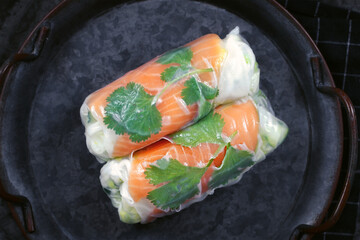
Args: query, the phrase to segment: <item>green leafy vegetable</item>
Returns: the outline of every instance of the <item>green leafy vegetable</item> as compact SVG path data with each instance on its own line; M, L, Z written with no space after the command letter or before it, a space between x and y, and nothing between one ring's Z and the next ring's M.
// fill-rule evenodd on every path
M194 122L196 122L208 115L213 108L213 105L209 102L207 101L203 98L201 98L198 104L198 114L196 118L195 117Z
M193 54L192 50L188 47L181 47L176 49L175 49L167 52L161 56L159 58L156 62L162 64L166 64L177 63L181 65L186 65L190 64L190 62L193 56Z
M150 179L150 184L156 185L167 182L166 184L150 192L147 197L156 207L163 209L168 209L166 208L174 209L178 208L183 202L199 193L198 185L203 175L209 166L202 168L185 166L175 159L169 159L169 160L162 158L155 163L158 165L151 165L145 172L146 179Z
M172 83L173 81L176 82L189 75L199 73L203 71L203 70L200 71L198 70L194 72L192 68L188 66L172 66L170 67L165 69L161 74L161 79L165 81L166 82Z
M111 195L111 191L105 188L103 188L103 190L107 195Z
M246 64L250 64L251 62L249 55L245 54L244 56Z
M179 67L173 66L170 67L165 69L161 74L161 79L165 81L165 82L169 82L169 81L173 80L174 76L179 69Z
M211 100L218 96L219 92L218 88L214 88L207 86L207 85L200 82L198 82L201 90L201 92L205 99L210 100Z
M161 74L161 79L165 81L165 82L169 82L173 80L174 79L176 75L181 77L176 79L180 80L182 77L182 75L184 75L191 70L191 60L193 56L193 53L189 47L182 47L167 52L158 58L157 62L163 64L170 64L175 63L181 65L179 66L171 66L165 69Z
M186 71L182 68L178 68L181 70L177 70L176 73L173 73L176 75L170 76L170 72L169 75L164 75L164 73L166 70L162 73L163 78L167 80L168 78L172 78L171 79L163 89L155 96L153 101L152 104L155 104L160 97L171 85L188 76L194 75L195 74L199 74L205 72L209 72L214 71L210 68L206 69L195 69L190 71ZM178 73L179 71L179 75Z
M212 186L217 186L234 178L238 168L249 165L248 161L251 161L251 154L249 159L242 159L247 157L248 152L235 150L230 145L231 140L227 143L222 141L217 150L209 161L206 166L202 168L185 166L175 159L168 159L162 158L155 163L158 165L150 165L145 172L145 178L150 180L151 184L156 185L165 183L165 184L150 192L148 194L147 198L156 206L162 209L166 210L167 208L174 209L178 208L184 202L200 192L198 185L202 177L219 153L223 151L224 147L230 148L228 153L226 154L227 158L226 162L222 164L221 168L215 170L214 178L212 180ZM229 139L233 139L237 132L234 132ZM235 162L238 160L242 162L239 163Z
M91 111L89 111L87 117L87 123L92 123L96 121L96 120L91 113Z
M211 112L213 113L210 113L200 121L198 123L177 132L171 135L172 140L174 143L189 147L194 147L202 143L207 143L224 144L224 141L221 135L222 134L222 130L225 124L224 120L222 119L220 114Z
M201 73L214 71L212 68L202 69L195 69L191 67L191 61L193 54L189 47L183 47L170 51L159 57L157 62L163 64L179 64L179 66L171 66L165 69L161 74L161 79L168 84L154 97L153 105L165 91L169 87L173 84L186 77ZM207 115L212 108L211 104L203 100L207 100L214 99L218 94L218 90L210 87L200 82L197 82L195 78L191 77L185 84L186 88L182 92L182 96L187 105L193 104L200 101L199 108L199 112L198 117L194 120L196 121Z
M218 89L210 87L203 83L199 82L193 77L190 78L190 79L186 81L184 85L185 87L182 91L182 96L186 104L189 105L193 104L197 102L199 107L198 111L198 115L195 121L197 121L206 116L213 108L212 104L206 100L209 100L214 99L218 94Z
M160 113L156 107L152 102L154 97L145 92L144 88L142 85L131 82L125 87L121 87L115 90L107 99L108 104L105 108L106 113L105 115L104 122L109 128L114 130L116 134L121 135L125 133L129 134L131 141L136 142L144 141L149 138L151 134L155 134L160 131L162 126Z
M190 79L186 81L184 85L186 87L182 90L181 94L186 104L189 105L193 104L197 102L203 97L207 100L210 100L215 98L218 94L218 89L210 87L203 83L199 82L193 77L190 78Z
M220 167L220 168L214 170L211 179L208 186L212 189L219 187L228 183L232 180L236 179L246 167L252 166L254 163L252 160L253 154L247 151L238 150L230 146L227 150L226 154Z

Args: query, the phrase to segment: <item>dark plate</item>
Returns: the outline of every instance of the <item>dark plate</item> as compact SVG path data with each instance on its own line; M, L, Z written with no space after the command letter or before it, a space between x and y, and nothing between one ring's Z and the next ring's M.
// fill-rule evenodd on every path
M33 61L20 64L5 85L2 105L1 148L2 165L6 173L6 184L11 192L26 196L32 204L37 230L31 234L36 239L213 239L287 239L298 224L312 224L322 219L323 210L327 208L331 198L342 152L342 125L339 105L336 100L319 92L314 85L310 61L310 57L321 57L308 37L271 1L256 0L240 1L213 1L205 2L173 0L133 1L123 4L118 1L71 1L60 11L45 22L51 31L39 57ZM284 143L263 162L251 169L238 184L217 191L206 199L177 214L160 219L148 225L127 225L120 222L115 208L102 190L98 179L101 166L87 150L78 110L87 95L167 50L177 47L208 33L216 33L223 37L236 26L240 26L241 32L255 52L261 71L261 87L270 99L276 115L288 124L290 131ZM323 71L322 78L327 85L334 86L328 71Z

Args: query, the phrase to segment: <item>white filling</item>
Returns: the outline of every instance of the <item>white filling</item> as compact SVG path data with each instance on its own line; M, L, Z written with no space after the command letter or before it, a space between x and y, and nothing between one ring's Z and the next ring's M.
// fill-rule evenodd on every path
M223 64L220 75L220 80L218 85L219 91L219 95L215 99L215 104L218 105L234 101L242 97L250 95L258 90L259 82L259 72L256 66L255 68L256 62L255 55L250 47L240 35L239 31L239 27L235 27L226 37L223 41L223 46L227 51L227 55Z
M100 175L100 179L101 185L105 188L112 188L114 187L109 185L110 181L111 181L115 184L116 188L116 190L120 192L121 197L127 201L131 204L134 203L134 202L130 195L128 191L128 178L131 165L130 160L126 159L122 159L120 160L116 160L110 161L101 168ZM118 206L122 204L117 203L113 205L116 207L120 207Z
M128 190L128 182L129 174L131 167L131 160L125 158L121 159L116 159L108 162L101 168L100 175L100 181L103 188L109 191L108 195L111 200L114 207L117 208L121 219L122 216L121 213L127 214L127 218L132 216L132 221L140 222L146 222L149 216L155 207L146 199L142 199L138 202L134 202ZM132 214L138 215L139 219L138 218Z
M117 135L112 129L108 129L102 120L103 118L97 115L96 111L93 109L89 109L88 105L86 99L80 109L80 114L82 122L85 127L86 142L89 152L93 154L101 164L111 158L114 147L117 139ZM90 113L93 120L89 121L89 113Z
M254 95L254 101L256 105L259 116L259 131L257 148L253 160L257 162L264 160L267 154L268 154L275 150L283 141L287 135L288 131L287 125L281 120L276 117L270 103L265 95L264 95L261 90Z

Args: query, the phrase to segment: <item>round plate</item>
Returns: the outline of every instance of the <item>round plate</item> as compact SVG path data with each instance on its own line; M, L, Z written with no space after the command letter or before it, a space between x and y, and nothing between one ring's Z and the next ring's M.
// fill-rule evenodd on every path
M321 214L328 205L342 150L342 126L338 102L318 92L313 81L309 57L321 57L310 40L287 15L280 11L277 3L262 1L211 1L205 2L173 0L133 1L122 3L118 1L91 1L86 2L72 1L57 14L47 20L50 32L40 57L31 62L20 64L5 87L5 95L2 103L1 152L9 186L12 191L27 197L33 206L37 231L32 234L36 239L195 239L203 238L220 239L287 239L298 224L312 224L322 218ZM165 51L182 45L208 33L215 33L223 37L237 25L255 53L261 72L261 88L268 96L277 116L288 124L290 131L284 143L264 161L254 166L238 184L218 190L211 196L174 215L165 217L146 225L128 225L120 222L117 212L103 191L98 178L101 166L87 150L85 142L84 131L79 115L79 109L86 96ZM322 76L327 84L333 85L331 78L325 71Z

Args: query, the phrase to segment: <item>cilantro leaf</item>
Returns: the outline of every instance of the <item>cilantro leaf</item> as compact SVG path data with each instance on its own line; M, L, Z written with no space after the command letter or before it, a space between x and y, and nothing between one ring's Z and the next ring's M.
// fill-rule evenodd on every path
M167 182L166 184L148 193L147 198L157 207L165 210L166 208L174 209L178 208L183 202L199 193L198 185L203 175L207 169L207 167L202 168L185 166L175 159L169 159L169 160L162 158L156 162L158 165L150 165L150 167L146 169L145 173L146 179L150 179L150 183L156 185Z
M200 100L201 96L201 95L196 79L193 77L192 77L184 83L185 88L182 90L181 95L186 104L189 105L193 104Z
M194 120L194 122L196 122L203 118L209 114L213 108L213 105L209 102L207 101L203 98L201 98L199 102L198 113L197 117Z
M182 90L181 94L184 100L187 105L190 105L198 101L203 97L208 100L214 99L218 94L218 89L210 87L205 84L201 82L196 81L195 77L191 77L190 79L186 81L184 85L186 87Z
M201 92L203 95L205 99L210 100L211 100L218 96L219 92L218 88L214 88L210 87L203 83L199 82L199 87L200 85Z
M159 58L156 62L163 64L168 64L175 63L180 65L178 66L171 66L165 69L161 74L160 78L164 81L168 83L155 97L153 101L156 102L159 98L165 91L169 87L180 80L188 76L196 74L200 74L206 72L211 72L214 70L212 68L202 69L196 69L192 68L191 64L191 60L193 56L192 50L188 47L182 47L167 52L161 56ZM206 100L214 99L218 94L218 90L210 87L202 83L197 81L193 76L185 84L186 88L182 92L182 96L187 105L195 104L194 103L199 101L199 113L195 121L196 121L207 115L212 108L211 104L205 101Z
M107 99L108 104L105 108L105 112L104 122L107 127L114 130L116 134L121 135L125 133L129 134L131 141L136 142L144 141L149 138L151 134L157 134L161 129L162 123L161 114L152 102L154 97L145 92L144 88L142 85L131 82L124 87L121 87L115 90Z
M222 134L222 130L225 124L224 120L222 119L220 114L211 112L204 118L196 124L192 125L171 135L170 136L174 143L189 147L194 147L202 143L207 143L224 144L224 141L221 135Z
M180 67L172 66L170 67L165 69L161 74L161 79L165 81L166 82L168 82L172 80L173 79L175 74L179 68Z
M190 79L186 81L184 85L185 87L182 91L181 96L182 94L183 99L188 106L197 102L199 107L198 111L198 115L195 121L197 121L204 117L210 112L213 107L211 103L206 100L210 100L214 98L218 95L218 89L214 88L212 88L203 83L199 82L193 77L190 78Z
M175 49L171 50L160 56L158 60L155 62L162 64L166 64L177 63L181 65L190 65L191 60L193 56L193 54L192 50L188 47L182 47Z
M190 70L193 70L189 67L183 66L171 66L167 68L161 73L161 79L166 82L172 82L174 79L176 83L179 80L194 72ZM195 73L196 75L196 72Z
M227 150L226 154L220 167L220 168L214 170L211 179L209 183L209 188L214 189L221 186L226 184L235 179L243 172L245 168L253 165L254 163L252 160L253 154L247 151L238 150L230 146Z

